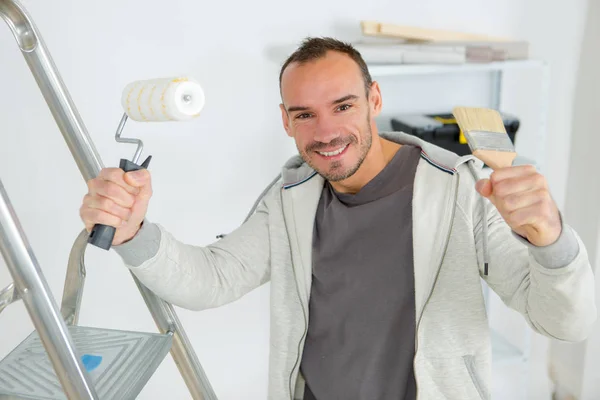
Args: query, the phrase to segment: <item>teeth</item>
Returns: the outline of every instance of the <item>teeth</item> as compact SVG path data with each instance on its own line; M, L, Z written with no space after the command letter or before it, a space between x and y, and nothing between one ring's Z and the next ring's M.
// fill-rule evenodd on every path
M330 156L334 156L339 154L344 151L347 146L346 144L345 146L337 150L329 152L319 152L319 154L330 157Z

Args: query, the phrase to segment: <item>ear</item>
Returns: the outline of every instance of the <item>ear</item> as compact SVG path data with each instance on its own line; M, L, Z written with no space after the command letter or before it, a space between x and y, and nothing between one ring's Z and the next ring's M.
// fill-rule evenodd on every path
M282 118L283 126L288 136L292 137L291 130L289 124L289 116L285 107L281 102L280 107Z
M371 108L371 114L373 118L380 114L382 107L382 98L380 88L378 82L373 81L369 93L369 105Z

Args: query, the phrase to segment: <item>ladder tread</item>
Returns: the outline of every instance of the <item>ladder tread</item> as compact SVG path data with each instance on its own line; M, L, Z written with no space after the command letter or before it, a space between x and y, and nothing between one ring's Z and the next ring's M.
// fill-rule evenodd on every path
M137 396L168 353L172 344L172 336L168 334L137 332L78 326L68 326L76 351L92 381L100 399L120 400L133 399ZM0 398L36 400L67 400L44 347L36 331L34 331L0 362Z

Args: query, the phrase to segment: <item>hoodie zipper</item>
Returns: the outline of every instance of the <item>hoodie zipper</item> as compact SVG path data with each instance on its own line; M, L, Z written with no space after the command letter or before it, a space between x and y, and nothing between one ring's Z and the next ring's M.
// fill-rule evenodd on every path
M418 350L418 332L422 316L431 297L439 275L447 250L453 226L460 179L458 172L455 172L456 182L454 186L454 196L452 205L452 209L450 217L450 227L446 238L444 247L433 284L417 321L415 333L415 355ZM289 386L290 400L293 400L294 394L292 378L295 370L297 368L300 357L300 347L308 331L308 323L304 306L302 303L298 281L294 270L294 279L296 291L296 294L302 310L304 322L304 331L298 343L297 354L295 362L289 376ZM287 233L289 231L284 212L284 223ZM413 364L413 369L416 369L416 364L414 359ZM418 395L418 383L415 382L417 390ZM295 271L295 266L292 261L292 266ZM292 251L290 242L290 255Z
M300 355L301 345L307 333L308 329L308 323L305 310L300 296L300 291L299 291L297 279L295 279L296 294L298 295L298 299L300 303L302 311L305 324L304 326L304 330L303 334L298 343L297 354L295 362L293 367L290 373L289 380L290 400L293 400L294 394L294 389L295 385L293 385L292 378L295 370L300 360Z
M419 329L422 317L424 313L428 303L430 300L434 289L436 285L443 262L446 255L453 226L456 206L458 194L458 189L460 177L457 171L455 174L456 178L456 182L454 186L454 197L452 205L452 209L450 217L450 225L441 258L439 263L434 281L430 291L424 305L418 318L415 331L415 356L418 351L418 345L419 347L418 339ZM418 381L415 379L416 390L417 394L417 398L419 398L419 394ZM413 370L416 370L416 356L413 362Z
M297 297L302 310L304 322L304 330L303 334L298 343L297 354L294 364L289 376L289 386L290 400L294 400L294 386L292 380L293 375L299 362L300 356L301 345L308 331L308 323L305 309L301 299L300 290L298 284L298 280L296 277L296 267L292 259L292 265L294 276L294 280L296 291ZM290 230L288 228L287 221L284 212L283 219L285 228L289 235ZM292 254L291 241L289 242L290 254ZM283 191L281 194L282 198L281 200L283 205Z

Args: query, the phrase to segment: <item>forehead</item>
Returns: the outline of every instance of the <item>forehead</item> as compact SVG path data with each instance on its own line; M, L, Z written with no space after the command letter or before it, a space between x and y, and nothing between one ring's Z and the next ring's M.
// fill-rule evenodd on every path
M316 104L330 101L349 94L360 96L364 95L364 82L359 66L351 57L342 53L331 51L321 58L304 63L292 63L287 67L282 76L281 88L283 100L286 106Z

